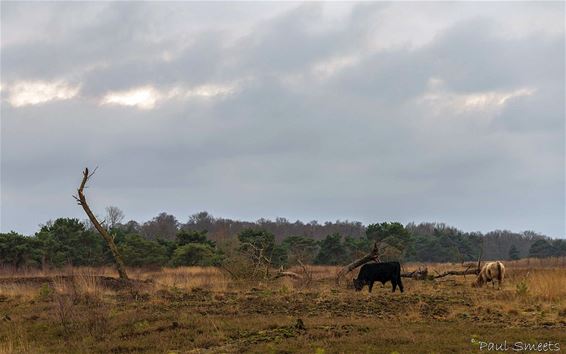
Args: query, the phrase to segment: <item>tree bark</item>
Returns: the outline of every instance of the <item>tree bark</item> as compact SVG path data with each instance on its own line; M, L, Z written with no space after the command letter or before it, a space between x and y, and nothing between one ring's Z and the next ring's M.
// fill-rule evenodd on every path
M376 243L375 241L372 251L363 257L347 265L340 270L336 277L336 284L339 284L340 280L348 273L354 269L362 265L371 261L379 261L377 241Z
M94 170L90 175L87 167L83 172L83 178L81 183L77 191L79 196L74 196L80 206L81 205L85 212L96 229L100 234L108 245L114 258L117 269L119 274L119 278L123 280L128 280L128 278L122 258L118 250L113 238L103 226L99 222L90 208L87 202L86 198L84 194L84 189L88 179L94 174Z

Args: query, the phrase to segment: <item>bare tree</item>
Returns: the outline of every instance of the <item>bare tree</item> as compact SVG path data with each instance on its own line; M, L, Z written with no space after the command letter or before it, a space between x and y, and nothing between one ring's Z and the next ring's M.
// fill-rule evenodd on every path
M162 212L151 220L144 223L141 228L141 233L144 237L155 240L155 239L160 238L167 240L175 240L178 229L179 224L175 216Z
M79 206L80 204L96 229L107 243L114 258L120 279L124 280L128 280L128 278L123 261L115 244L114 239L100 223L90 208L84 194L84 189L87 182L92 176L96 170L96 169L90 174L88 168L84 168L82 181L77 191L78 195L73 197L77 200Z
M106 212L106 217L105 219L108 226L108 228L112 228L119 224L123 221L125 216L122 210L115 206L109 206L105 208Z
M263 244L254 245L253 243L249 242L241 242L240 245L242 246L241 251L253 262L254 268L253 273L254 277L263 267L265 270L264 277L268 277L269 273L269 268L272 262L271 255L267 255L267 250L268 246Z

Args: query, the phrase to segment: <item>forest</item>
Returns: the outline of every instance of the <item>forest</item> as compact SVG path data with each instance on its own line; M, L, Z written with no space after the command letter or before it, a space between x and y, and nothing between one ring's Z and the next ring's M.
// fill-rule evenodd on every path
M376 241L380 244L381 260L398 260L404 262L461 262L475 260L483 248L483 259L515 260L527 257L539 257L566 256L566 241L552 238L529 231L520 233L498 230L486 233L462 231L442 223L410 223L406 225L396 222L384 222L366 225L355 221L341 221L320 223L313 221L306 223L299 221L291 222L284 218L262 219L252 222L213 217L207 211L191 215L186 223L180 223L173 214L161 213L151 220L141 223L133 220L123 223L124 213L118 207L107 207L103 223L112 236L127 266L139 267L186 266L226 266L239 260L265 264L270 266L287 268L301 263L323 265L343 265L366 253ZM60 218L42 225L34 235L22 235L15 232L0 234L0 266L23 267L99 266L113 264L112 253L90 222L72 218Z

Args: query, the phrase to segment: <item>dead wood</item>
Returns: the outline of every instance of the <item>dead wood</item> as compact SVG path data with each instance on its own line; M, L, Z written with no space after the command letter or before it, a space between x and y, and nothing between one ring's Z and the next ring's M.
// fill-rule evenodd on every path
M88 217L96 229L106 242L108 245L114 258L117 270L119 274L119 278L123 280L128 280L128 278L122 258L114 242L114 239L101 224L91 210L84 194L84 189L88 180L94 173L96 169L90 174L87 167L83 172L83 179L77 191L79 196L74 196L80 206L81 205Z
M302 274L290 271L284 271L282 266L278 271L272 279L276 279L286 277L292 278L300 282L301 286L309 286L312 281L312 273L305 265L300 259L296 259L301 267Z
M277 279L283 277L290 277L294 279L303 280L303 277L300 275L294 272L288 271L280 271L276 273L276 274L273 278L273 279Z
M458 276L475 275L480 274L478 270L469 266L464 270L450 270L440 273L435 270L436 275L429 275L427 268L420 268L412 272L404 273L401 274L402 277L411 278L417 280L431 280L441 278L448 276Z
M451 275L461 276L478 274L479 272L475 269L465 269L467 270L457 271L453 270L442 272L444 273L438 273L432 277L436 279L444 277Z
M419 267L418 269L412 272L404 273L401 274L401 277L405 277L410 278L417 280L426 280L428 277L428 270L425 266L424 268Z
M245 247L245 251L252 260L254 264L254 268L253 273L254 276L259 272L260 268L265 267L264 279L269 277L269 268L271 264L271 257L269 258L264 254L265 250L265 247L256 247L253 243L247 242L241 242L240 245Z
M348 273L360 266L371 261L379 262L379 258L378 247L377 242L375 242L373 248L370 253L359 259L358 259L342 268L339 272L336 277L336 284L339 284L340 280Z

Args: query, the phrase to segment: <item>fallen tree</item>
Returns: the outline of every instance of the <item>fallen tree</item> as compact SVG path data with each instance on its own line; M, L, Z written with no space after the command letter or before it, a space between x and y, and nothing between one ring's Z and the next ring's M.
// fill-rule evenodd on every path
M402 277L411 278L417 280L432 280L452 275L459 276L471 275L475 275L479 274L479 269L469 267L464 270L450 270L440 273L436 271L434 272L437 274L433 275L428 273L428 268L420 268L412 272L404 273L401 274Z
M73 197L75 198L79 205L81 205L91 222L102 237L105 240L109 247L113 256L120 280L129 280L125 268L124 263L115 243L113 238L97 219L93 212L91 210L84 194L84 189L88 180L92 177L96 169L91 173L89 173L89 168L84 168L82 181L77 191L78 195Z
M339 284L341 279L348 273L360 266L371 261L380 262L379 257L379 249L376 241L372 249L368 254L363 257L352 262L341 269L338 273L336 277L336 284Z
M435 271L436 275L429 275L427 267L421 268L420 266L416 271L401 274L402 277L411 278L417 280L432 280L449 276L456 276L477 275L480 273L481 267L481 261L483 253L483 245L481 246L479 257L478 255L477 267L474 267L474 264L469 264L465 270L451 270L445 271L441 273Z

